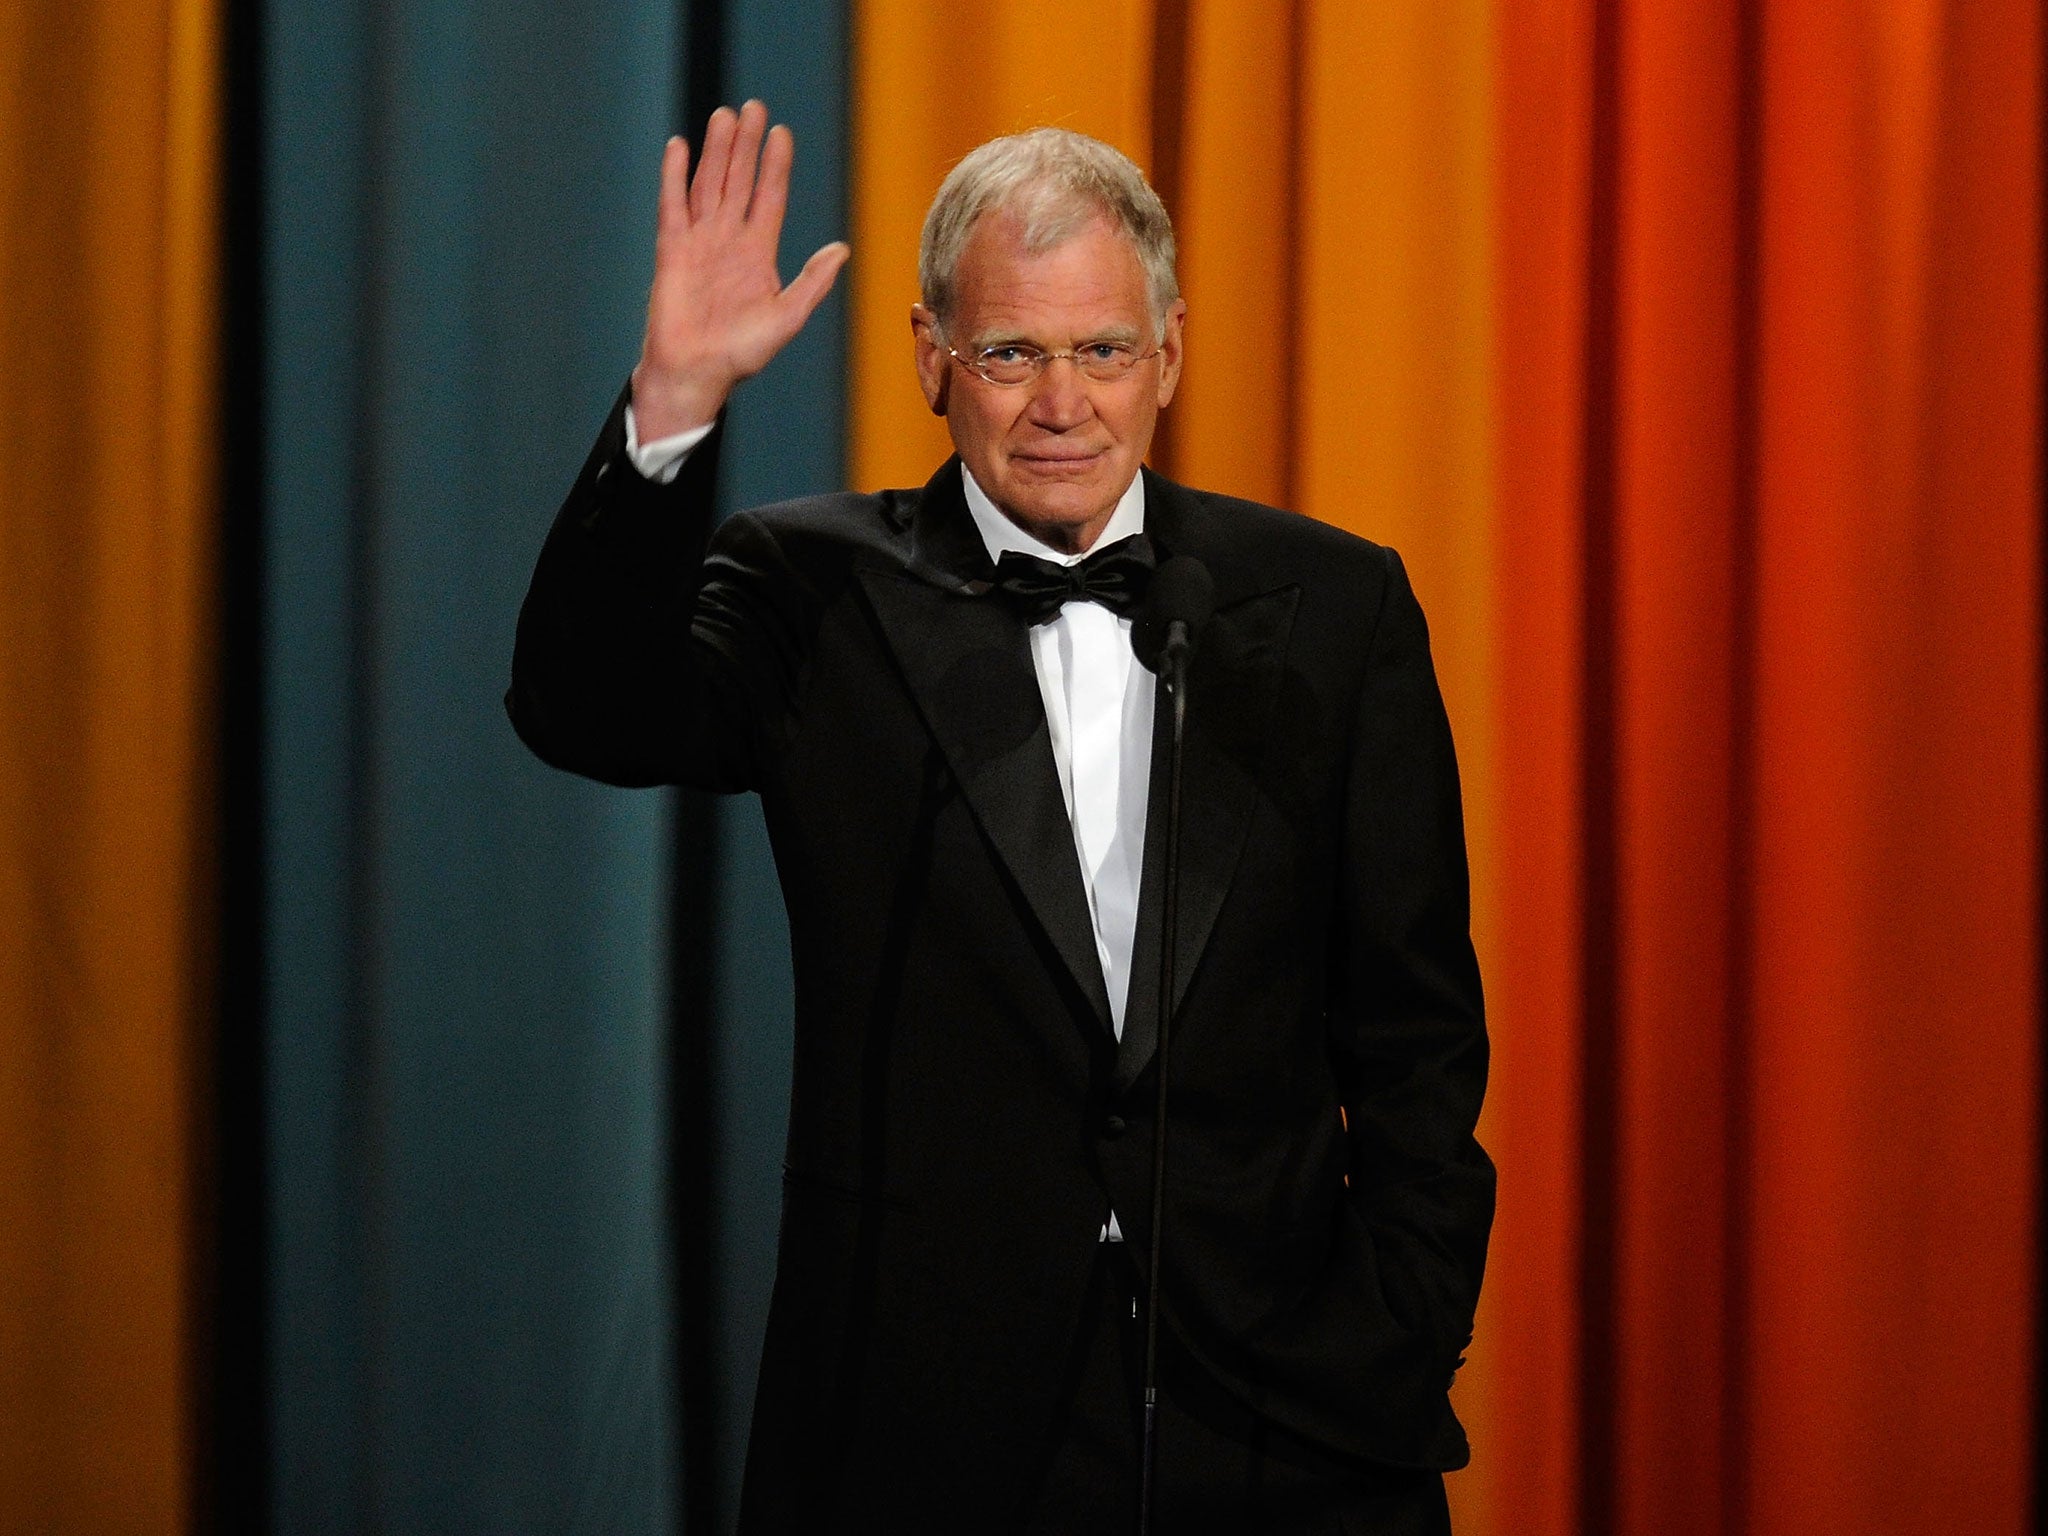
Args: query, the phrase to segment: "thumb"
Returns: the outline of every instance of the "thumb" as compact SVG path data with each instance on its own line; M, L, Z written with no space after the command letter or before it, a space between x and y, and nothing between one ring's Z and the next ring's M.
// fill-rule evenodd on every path
M781 297L789 322L799 328L829 293L840 271L852 254L846 242L835 241L821 248L812 255L798 274L785 288Z

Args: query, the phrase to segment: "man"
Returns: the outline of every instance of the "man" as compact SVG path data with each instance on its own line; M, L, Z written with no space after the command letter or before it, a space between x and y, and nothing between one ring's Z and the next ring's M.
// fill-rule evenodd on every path
M709 534L715 423L732 389L796 334L848 255L829 245L785 289L774 267L792 148L757 102L712 118L695 178L680 140L667 148L649 321L639 365L547 540L521 620L509 706L520 735L548 762L622 785L671 781L761 794L789 912L798 1006L781 1246L743 1495L742 1530L1128 1532L1137 1498L1137 1314L1150 1233L1165 712L1131 653L1129 600L1159 558L1191 555L1214 575L1216 606L1190 664L1163 1253L1158 1532L1445 1531L1441 1474L1467 1455L1445 1395L1470 1330L1492 1208L1493 1170L1473 1139L1486 1062L1453 754L1418 608L1392 552L1300 517L1176 486L1140 468L1183 365L1183 316L1166 213L1133 165L1104 144L1051 129L985 144L946 178L926 224L912 328L919 381L959 451L921 490L825 496L735 516Z

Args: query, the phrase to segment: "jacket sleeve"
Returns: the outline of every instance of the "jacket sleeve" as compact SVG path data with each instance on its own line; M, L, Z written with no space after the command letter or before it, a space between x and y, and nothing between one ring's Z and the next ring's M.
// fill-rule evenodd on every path
M1350 1155L1348 1201L1369 1242L1385 1309L1440 1371L1440 1386L1447 1388L1472 1329L1494 1204L1495 1170L1474 1136L1489 1062L1480 980L1469 932L1469 890L1458 777L1449 726L1431 664L1425 622L1398 556L1387 549L1388 579L1370 647L1346 784L1345 831L1329 1007L1334 1064L1343 1098Z
M795 672L789 592L774 539L758 521L743 513L712 529L720 427L695 449L674 480L665 486L642 477L626 455L622 393L566 499L543 546L518 622L507 707L515 732L545 763L622 787L678 782L711 791L757 788Z

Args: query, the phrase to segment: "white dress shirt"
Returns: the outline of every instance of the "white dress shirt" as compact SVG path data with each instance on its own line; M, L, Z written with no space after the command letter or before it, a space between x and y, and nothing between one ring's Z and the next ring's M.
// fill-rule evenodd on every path
M1055 619L1033 627L1028 638L1086 893L1115 1032L1121 1039L1130 981L1145 833L1155 692L1130 643L1131 621L1090 600L1064 603ZM1057 551L1017 525L997 508L963 465L962 475L967 505L993 561L1014 550L1066 566L1084 557ZM1104 547L1144 530L1144 487L1141 475L1125 490L1094 547Z
M1145 837L1155 692L1130 643L1131 621L1092 601L1066 602L1054 619L1031 628L1029 639L1053 754L1072 830L1116 1037L1121 1040L1130 985ZM1069 566L1085 556L1057 551L1016 524L996 506L962 464L965 502L993 562L1010 550ZM664 484L673 480L685 458L711 431L706 425L644 445L638 442L630 404L625 413L627 454L641 474ZM1105 547L1144 530L1144 483L1140 474L1123 493L1095 545ZM1122 1240L1113 1212L1102 1234L1109 1240Z
M708 423L644 444L639 442L633 409L629 402L624 409L624 423L628 458L645 478L664 485L673 482L691 451L709 435L715 423Z

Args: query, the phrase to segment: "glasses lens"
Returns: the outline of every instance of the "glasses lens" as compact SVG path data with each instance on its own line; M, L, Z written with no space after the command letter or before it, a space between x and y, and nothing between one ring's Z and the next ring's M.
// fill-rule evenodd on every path
M1004 345L983 350L976 359L977 369L984 377L997 384L1014 385L1028 382L1044 367L1044 356L1037 349L1018 345Z
M1115 343L1097 342L1087 344L1076 352L1076 362L1081 371L1090 379L1107 382L1123 378L1139 360L1133 348Z

